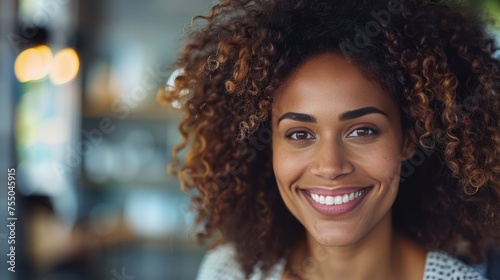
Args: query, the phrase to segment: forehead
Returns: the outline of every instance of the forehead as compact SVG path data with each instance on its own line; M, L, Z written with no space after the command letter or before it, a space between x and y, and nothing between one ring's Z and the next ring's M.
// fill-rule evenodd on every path
M341 112L367 106L375 106L381 109L398 111L398 106L391 97L389 93L381 87L377 81L365 77L361 69L341 55L337 54L329 53L315 56L307 60L298 67L275 96L273 104L273 115L287 111L298 111L302 113L317 114L325 111L328 113Z

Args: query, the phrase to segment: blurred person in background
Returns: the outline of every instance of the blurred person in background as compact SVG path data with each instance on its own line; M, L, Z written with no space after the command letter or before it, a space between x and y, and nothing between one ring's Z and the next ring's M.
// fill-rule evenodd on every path
M223 1L214 7L208 16L200 16L207 24L190 32L187 42L174 67L180 70L173 86L160 94L164 102L181 104L187 115L178 127L185 140L175 149L172 171L179 176L184 190L191 191L193 205L197 212L197 224L203 227L198 234L199 241L213 241L197 275L200 280L225 279L484 279L480 273L457 259L466 257L473 263L483 261L488 248L499 243L500 235L500 63L493 55L499 48L486 32L483 20L466 7L457 4L415 0L337 1ZM179 153L185 149L185 159L181 161Z
M57 216L54 211L53 204L47 196L33 195L27 197L26 202L26 206L28 221L27 225L28 239L27 249L30 257L30 261L37 273L36 279L44 279L51 280L62 279L67 280L92 279L96 279L96 257L98 253L98 238L93 234L89 227L88 221L84 219L77 222L73 227L69 227L62 221Z

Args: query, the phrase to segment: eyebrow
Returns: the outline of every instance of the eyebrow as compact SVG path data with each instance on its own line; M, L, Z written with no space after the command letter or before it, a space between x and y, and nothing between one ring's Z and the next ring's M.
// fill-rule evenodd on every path
M365 107L345 112L340 115L339 120L344 121L355 119L370 114L374 114L374 113L383 115L388 118L389 118L387 114L383 111L377 108L373 107ZM295 120L295 121L311 123L316 123L317 121L315 117L311 115L307 114L291 112L287 112L281 116L278 120L278 125L280 121L286 119Z
M345 112L340 115L339 120L342 121L350 120L361 117L366 115L375 113L384 115L385 117L389 118L387 114L383 111L377 108L373 107L365 107L354 110Z
M289 119L301 122L316 123L316 118L310 115L301 113L288 112L284 114L278 119L278 125L279 123L279 122L285 119Z

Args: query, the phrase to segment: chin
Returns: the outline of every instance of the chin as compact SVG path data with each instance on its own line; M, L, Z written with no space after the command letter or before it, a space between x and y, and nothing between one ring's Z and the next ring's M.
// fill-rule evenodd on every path
M357 236L353 235L352 231L347 231L344 229L337 229L339 228L333 229L323 229L316 227L312 230L315 230L315 232L309 232L313 239L319 244L326 247L341 247L351 245L357 242L359 239Z

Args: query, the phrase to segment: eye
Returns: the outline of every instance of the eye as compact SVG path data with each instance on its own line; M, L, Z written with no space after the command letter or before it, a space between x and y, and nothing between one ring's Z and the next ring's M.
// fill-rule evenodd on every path
M367 136L374 135L378 134L378 131L374 129L366 127L360 127L362 128L358 128L352 131L347 137L362 137Z
M314 138L311 133L304 131L297 131L285 136L288 138L294 140L301 140L314 139Z

